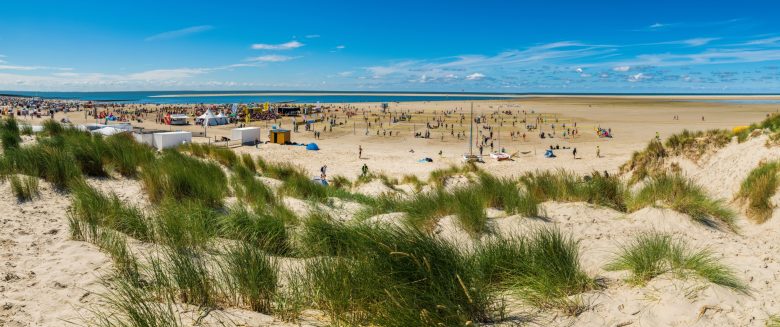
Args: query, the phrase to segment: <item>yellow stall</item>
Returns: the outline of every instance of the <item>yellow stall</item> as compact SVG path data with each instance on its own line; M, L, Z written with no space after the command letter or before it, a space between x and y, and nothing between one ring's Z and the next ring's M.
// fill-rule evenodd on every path
M272 129L269 133L269 139L271 143L282 144L286 144L291 142L291 135L289 130L281 129Z

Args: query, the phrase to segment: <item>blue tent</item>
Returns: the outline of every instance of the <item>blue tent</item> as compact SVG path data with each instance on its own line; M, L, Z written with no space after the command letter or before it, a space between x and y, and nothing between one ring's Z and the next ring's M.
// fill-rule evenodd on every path
M549 149L547 151L546 149L545 156L547 158L553 158L557 156L553 153L553 150Z
M306 145L306 149L309 150L315 151L319 150L319 148L317 144L315 143L310 143Z

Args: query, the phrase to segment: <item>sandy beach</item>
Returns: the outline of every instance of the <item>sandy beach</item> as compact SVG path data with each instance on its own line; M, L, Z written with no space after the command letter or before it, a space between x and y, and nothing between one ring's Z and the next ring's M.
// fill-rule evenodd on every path
M690 217L665 206L651 206L629 213L585 202L546 201L540 205L540 217L527 217L488 207L489 224L500 235L523 235L540 226L555 226L578 242L581 266L588 275L604 279L606 287L581 293L577 298L585 304L583 311L574 316L512 300L506 305L510 321L496 325L531 324L554 326L763 326L770 317L780 313L780 304L775 297L780 291L780 255L776 251L780 220L776 211L766 223L758 224L748 220L742 206L734 200L742 182L761 162L780 160L780 149L763 133L740 143L735 139L695 160L681 156L670 156L665 164L672 165L703 188L708 196L721 200L737 213L737 232L712 228L693 221ZM362 114L324 132L316 140L312 131L292 132L292 140L299 143L318 143L320 151L308 151L302 146L266 144L233 148L235 152L277 163L290 163L301 167L313 177L322 165L328 165L328 176L341 175L353 180L358 177L364 164L372 171L398 179L410 174L424 181L432 171L462 164L462 155L468 152L469 114L473 102L475 116L484 115L495 133L495 148L518 154L510 161L498 161L488 158L478 168L495 176L517 179L527 172L564 169L579 176L598 172L616 176L635 151L643 150L656 135L664 139L683 130L698 131L733 128L759 122L778 111L778 105L710 102L689 99L646 97L540 97L514 100L417 102L391 103L387 113L411 112L412 121L368 127L362 120L363 109L371 119L384 120L377 103L322 104L340 116L347 107ZM40 197L20 204L12 194L8 181L0 185L4 196L0 207L0 326L38 326L89 325L107 290L102 281L115 267L110 257L94 244L70 239L68 216L72 196L42 182ZM604 266L626 244L646 232L664 232L686 240L691 246L709 249L751 289L748 295L695 278L681 279L666 273L639 287L625 282L627 271L605 271ZM231 325L242 326L329 325L328 316L319 310L304 310L299 320L291 323L243 308L223 307L202 319L196 319L200 311L181 305L184 325ZM121 201L150 211L153 206L141 181L113 175L105 178L86 178L89 185L102 192L116 194ZM344 200L329 206L287 196L283 202L301 217L312 211L325 211L348 222L364 205ZM479 243L455 222L455 215L448 215L436 221L433 233L465 249ZM523 123L512 124L515 118L524 119L523 110L528 121L543 116L542 130L552 133L552 125L556 125L555 137L540 139L538 130L528 131ZM132 126L148 129L202 131L204 127L192 125L183 127L156 124L152 116ZM194 137L194 143L213 143L215 138L228 137L234 125L207 127L208 137ZM443 116L443 112L450 112L442 121L452 128L431 129L431 138L417 138L414 133L426 130L426 123ZM373 195L395 191L375 181L352 191ZM133 253L151 253L158 246L133 239L128 241ZM397 223L403 213L392 213L367 219L375 224ZM80 111L66 114L73 124L95 123ZM300 258L281 258L284 267L302 266ZM556 145L567 149L555 150L557 158L544 158L545 149ZM579 132L575 137L562 138L562 131L575 125ZM247 126L261 126L264 137L272 122L253 122ZM284 181L262 177L269 186L277 189ZM596 128L609 129L612 137L598 137ZM44 119L26 118L21 122L38 126ZM23 144L35 144L34 136L23 136ZM315 123L312 130L323 131L324 123ZM281 127L291 127L290 120L281 120ZM473 131L483 130L484 124L476 124ZM447 188L457 187L454 176ZM780 196L773 196L772 203L780 203ZM466 133L460 139L450 133ZM432 162L423 163L418 160L428 157ZM461 125L460 114L468 117ZM65 115L56 113L56 121ZM241 201L232 196L227 201ZM398 185L403 190L412 186Z

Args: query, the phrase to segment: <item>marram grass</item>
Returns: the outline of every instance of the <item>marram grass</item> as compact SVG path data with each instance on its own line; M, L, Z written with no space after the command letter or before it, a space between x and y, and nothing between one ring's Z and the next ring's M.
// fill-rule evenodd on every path
M735 195L736 199L745 202L747 206L747 217L758 223L762 223L768 220L772 215L774 211L774 206L770 200L777 193L779 179L778 174L780 171L780 162L770 162L768 163L762 163L750 172L746 179L742 183L739 192Z
M685 242L670 235L652 232L652 233L642 234L632 242L622 248L620 252L604 269L612 271L628 270L632 273L628 281L633 284L641 285L660 275L667 273L672 273L679 277L685 277L691 275L695 275L718 285L729 288L740 293L749 293L749 287L734 274L733 270L720 263L713 253L707 249L691 250Z

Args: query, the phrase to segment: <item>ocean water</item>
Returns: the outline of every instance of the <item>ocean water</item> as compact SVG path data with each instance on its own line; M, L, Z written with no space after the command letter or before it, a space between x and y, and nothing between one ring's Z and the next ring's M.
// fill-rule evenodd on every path
M341 103L374 102L423 101L478 100L504 99L523 96L510 94L486 93L436 93L372 92L324 92L280 91L148 91L126 92L30 92L0 91L1 95L11 95L37 97L48 99L57 99L125 103L191 104L198 103L216 104L231 103L262 103L266 102L277 103L281 102L302 103Z
M688 94L676 93L672 94L656 93L465 93L425 92L354 92L324 91L132 91L110 92L38 92L16 91L0 91L0 95L11 95L37 97L49 99L58 99L124 103L190 104L262 103L266 102L277 103L285 102L296 103L348 103L371 102L428 101L471 100L494 100L531 97L540 95L583 96L629 96L633 95L650 96L663 96L712 95L715 99L700 99L680 100L687 101L736 103L751 104L780 104L780 100L768 100L750 99L751 96L769 95L778 96L774 94ZM719 99L715 97L728 95L744 96L744 99Z

